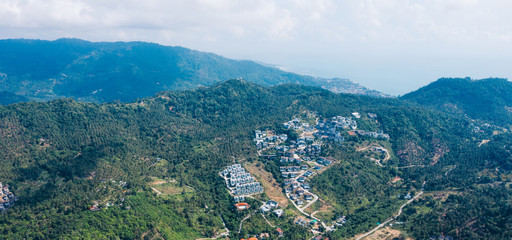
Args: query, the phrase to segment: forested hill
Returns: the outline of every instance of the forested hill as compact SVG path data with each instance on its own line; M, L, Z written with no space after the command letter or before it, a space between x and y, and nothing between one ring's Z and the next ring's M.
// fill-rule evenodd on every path
M11 94L5 94L5 98L14 94L36 100L47 100L66 97L82 100L100 102L119 100L124 102L150 96L162 90L173 90L192 89L202 86L208 86L218 82L241 77L249 81L265 86L270 86L286 83L296 83L314 86L320 86L335 91L377 96L385 96L378 92L369 90L345 79L322 79L285 72L273 67L269 67L250 61L238 61L225 58L218 55L196 51L180 47L174 47L142 42L91 42L75 39L62 39L51 41L15 39L11 40L0 40L0 90ZM6 100L0 103L22 101L20 97L12 97L10 101Z
M127 103L93 103L62 99L46 102L29 102L0 106L0 178L20 200L0 216L0 234L7 239L65 239L70 238L99 239L193 239L216 236L227 227L231 240L268 233L271 239L279 239L276 230L266 220L284 230L284 239L307 239L312 236L309 230L293 223L300 215L290 202L282 218L267 215L267 220L256 213L240 227L242 220L262 204L257 200L249 199L250 211L237 211L219 171L236 162L254 167L252 171L264 172L273 181L282 181L277 161L260 159L253 139L255 130L275 129L276 133L289 133L282 124L295 117L314 113L320 120L340 116L348 116L357 111L362 115L357 120L358 129L385 132L391 137L385 141L343 132L346 141L339 143L324 143L322 156L337 159L335 164L310 180L311 187L325 202L318 216L330 222L343 215L347 215L347 224L328 234L331 239L344 239L369 230L394 214L405 200L396 196L417 192L424 187L426 191L448 191L457 197L447 202L428 198L428 205L417 206L420 211L407 214L406 224L400 230L418 239L424 239L432 235L466 233L468 226L479 231L471 238L508 239L512 233L506 231L511 209L509 202L512 140L509 133L497 133L491 128L479 133L472 132L474 125L468 121L396 99L377 98L344 94L335 94L324 89L293 84L265 87L242 80L231 80L208 87L176 92L161 92L155 96ZM358 149L374 145L388 149L390 158L378 165ZM276 183L264 187L266 192L256 197L264 202L270 198L267 192L284 195ZM485 199L485 208L475 208L481 195L493 193L500 199ZM471 215L465 216L468 207L472 208ZM482 139L490 140L480 147ZM159 185L161 194L153 190Z
M6 105L19 102L24 102L29 101L29 98L23 96L17 95L13 93L4 91L0 91L0 105Z
M401 97L402 99L416 102L422 105L431 106L441 110L453 113L464 114L474 119L480 119L502 125L512 125L512 82L505 79L493 78L478 80L472 80L468 78L443 78L428 85Z

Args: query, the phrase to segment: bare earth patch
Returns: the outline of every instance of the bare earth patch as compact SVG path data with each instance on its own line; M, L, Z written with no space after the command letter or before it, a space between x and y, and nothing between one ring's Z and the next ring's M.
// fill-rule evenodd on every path
M365 238L362 239L364 240L391 240L391 239L399 237L402 233L401 231L387 227L384 228L379 230L370 235ZM359 235L358 235L351 239L356 239ZM406 240L412 240L412 238L406 238Z
M154 185L158 185L163 184L168 182L172 182L176 183L176 180L172 179L167 180L154 177L152 177L153 180L154 181L149 184Z
M391 182L394 183L398 182L396 181L404 180L398 176L397 176L393 178Z
M483 146L482 145L487 143L491 141L489 140L482 140L480 144L477 146L479 147Z
M151 185L158 185L163 184L167 182L166 180L157 180L153 182L151 182Z
M315 217L317 217L324 220L332 218L334 216L335 208L328 203L324 200L320 198L319 198L317 202L305 210L305 212L310 213Z
M266 171L262 167L264 163L258 162L249 163L244 164L244 167L251 173L255 176L262 185L265 191L269 198L279 203L279 205L283 207L287 207L289 203L288 200L284 194L282 189L275 179L273 178L272 174ZM257 167L257 163L261 164L261 167Z

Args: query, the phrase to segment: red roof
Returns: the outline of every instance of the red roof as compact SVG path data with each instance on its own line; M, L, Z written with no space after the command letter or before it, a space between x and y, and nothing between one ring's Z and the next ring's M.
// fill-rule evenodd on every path
M251 206L247 203L238 203L234 205L236 206L238 210L243 210L248 208Z

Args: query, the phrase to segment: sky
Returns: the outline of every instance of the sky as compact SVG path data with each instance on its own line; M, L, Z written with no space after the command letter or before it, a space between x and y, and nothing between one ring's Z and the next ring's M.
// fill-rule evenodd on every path
M254 60L279 66L288 71L320 77L331 77L347 78L364 86L394 95L402 95L443 77L469 77L473 78L500 77L512 79L512 1L508 0L276 0L53 0L0 0L0 38L23 38L52 40L64 37L78 38L93 41L145 41L215 53L229 58Z

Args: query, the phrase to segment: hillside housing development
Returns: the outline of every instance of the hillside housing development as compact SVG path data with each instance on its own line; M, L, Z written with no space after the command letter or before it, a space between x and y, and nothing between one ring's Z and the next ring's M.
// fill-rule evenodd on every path
M283 127L289 132L292 132L295 136L291 137L284 133L280 133L274 130L255 130L255 136L254 141L259 151L258 152L261 157L275 161L279 167L279 172L282 178L284 192L289 201L301 212L308 218L300 218L294 223L304 226L312 227L315 225L321 224L327 231L332 230L344 224L340 222L333 223L329 226L323 221L305 212L311 206L320 198L312 191L309 180L312 176L320 174L336 162L334 158L323 156L322 151L324 144L330 143L339 144L345 142L345 136L367 136L380 139L389 140L389 135L381 131L372 131L358 130L358 125L355 119L360 119L363 115L357 112L352 113L350 117L338 116L325 119L319 119L314 112L308 112L304 119L300 117L294 117L290 121L283 123ZM272 204L267 203L261 206L260 210L264 213L272 211ZM377 118L377 114L369 113L368 118L372 120Z
M228 167L219 173L226 181L226 187L229 189L230 193L234 198L236 202L243 201L246 197L254 194L258 194L262 193L264 189L259 182L257 182L253 176L243 168L241 164L235 164Z

